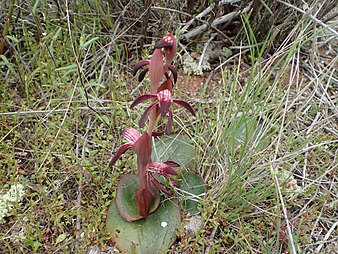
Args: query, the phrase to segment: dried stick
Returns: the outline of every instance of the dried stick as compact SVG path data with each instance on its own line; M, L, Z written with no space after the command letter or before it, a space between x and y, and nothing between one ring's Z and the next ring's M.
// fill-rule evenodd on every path
M215 5L216 4L212 4L200 13L197 15L192 19L186 23L186 24L182 29L182 31L184 31L188 29L191 24L192 26L192 24L195 20L199 20L200 19L206 15L214 9ZM240 1L241 0L223 0L218 3L218 6L222 6L226 4L233 4Z
M204 24L202 25L197 27L183 35L182 37L186 39L197 36L198 35L205 31L209 26L214 27L223 23L232 21L232 20L240 15L240 14L248 12L251 8L251 3L242 10L232 12L215 19L211 24L212 25Z
M324 237L324 238L321 244L317 247L316 252L317 253L319 253L324 244L325 240L326 242L330 236L338 225L338 224L337 220L331 227L327 233Z
M205 44L201 55L200 58L198 65L199 70L200 69L202 65L203 61L203 60L205 56L206 51L211 41L215 38L216 34L213 34L208 40Z

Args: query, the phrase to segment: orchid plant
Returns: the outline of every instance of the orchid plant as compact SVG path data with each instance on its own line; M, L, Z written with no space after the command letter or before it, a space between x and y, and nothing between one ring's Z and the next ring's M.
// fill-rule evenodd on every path
M140 218L146 218L155 210L150 208L154 200L158 194L158 190L168 195L172 193L161 184L156 175L162 176L175 186L177 186L177 182L171 177L178 174L174 169L181 165L173 161L157 162L152 162L152 136L157 136L163 134L155 130L156 123L159 117L163 118L168 117L168 121L165 130L167 134L171 134L173 119L172 105L176 104L188 110L191 114L195 116L194 110L190 104L182 100L174 98L173 93L174 93L173 86L177 81L177 69L171 63L176 54L177 44L175 37L172 31L156 44L150 60L142 60L135 65L133 72L134 77L139 71L139 81L141 82L147 73L149 73L150 85L150 93L139 96L131 105L131 108L147 100L151 100L149 107L145 110L140 119L139 126L141 128L149 121L146 131L142 134L136 129L129 127L122 131L122 135L128 142L121 145L110 161L110 166L113 166L122 154L131 149L137 154L137 177L139 182L139 186L136 190L135 196L139 214L141 216L135 218L125 217L127 221L137 220ZM124 213L121 213L122 218Z

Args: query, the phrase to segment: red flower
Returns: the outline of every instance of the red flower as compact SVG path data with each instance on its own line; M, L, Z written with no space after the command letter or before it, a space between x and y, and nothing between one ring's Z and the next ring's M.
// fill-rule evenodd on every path
M154 59L159 59L158 54L159 56L160 50L158 49L154 51L154 53L156 52L157 57L151 58L151 60L142 60L140 61L134 66L132 74L135 76L137 72L141 69L146 66L148 66L140 72L138 79L140 83L144 78L146 74L150 69L150 64L152 67L151 73L150 75L150 79L153 83L160 82L164 74L167 78L169 78L168 69L172 73L175 84L177 81L177 70L174 66L169 64L165 69L165 64L163 60L159 63ZM161 77L159 79L158 75L159 77L161 73Z
M128 140L129 142L121 146L110 161L110 167L114 164L120 156L130 148L133 148L137 154L138 158L138 171L145 171L146 183L146 187L147 191L139 190L140 194L138 194L140 201L145 204L149 203L150 205L151 199L147 202L144 201L146 194L145 192L150 192L153 197L154 195L151 185L152 183L156 188L169 195L169 191L166 190L154 176L153 174L157 174L169 180L172 184L177 185L177 184L174 180L170 178L170 175L177 175L176 171L171 168L181 166L177 163L172 161L160 162L151 162L151 137L145 132L142 136L135 128L127 128L122 132L122 136Z
M190 104L182 100L178 99L173 99L171 91L169 89L165 89L160 91L156 94L147 94L139 96L136 100L132 103L131 108L144 101L145 100L149 99L153 99L154 100L150 105L145 111L141 117L139 124L141 128L144 125L147 118L151 111L154 109L158 110L162 117L168 115L168 123L166 129L167 133L171 133L172 122L173 120L172 107L171 107L173 103L177 104L185 108L192 114L195 116L195 113L193 109Z
M147 181L148 185L147 187L150 192L154 195L154 194L150 185L150 183L152 183L161 191L169 195L169 191L164 188L160 183L153 175L155 173L165 178L174 185L177 186L178 184L171 177L170 179L170 175L177 175L176 171L171 168L173 167L177 167L181 166L177 163L172 161L167 161L165 162L152 162L148 163L147 168Z
M166 37L161 40L155 45L155 49L163 48L165 55L165 69L167 70L170 64L174 58L177 50L177 43L174 35L172 31L170 31L167 35Z
M121 155L134 146L136 142L141 136L141 134L135 129L130 127L123 130L122 135L123 137L129 141L128 143L124 144L120 147L119 148L112 158L109 164L109 166L111 166L115 164L115 163Z
M139 76L140 83L144 78L147 72L149 71L149 76L151 83L152 87L157 88L162 80L163 76L170 77L168 71L170 70L173 76L175 84L177 81L177 70L171 63L176 53L177 49L177 44L173 32L169 32L167 36L158 42L155 46L155 48L150 60L142 60L136 64L133 70L133 76L135 76L138 71L142 68L148 65L144 70L142 70ZM164 55L163 56L162 49L163 48Z

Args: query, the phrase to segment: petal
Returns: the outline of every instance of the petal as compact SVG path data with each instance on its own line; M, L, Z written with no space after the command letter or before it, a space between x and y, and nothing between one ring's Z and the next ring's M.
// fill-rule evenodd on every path
M166 115L168 112L171 106L172 102L172 97L171 92L167 89L161 91L157 94L159 105L159 109L162 116L162 117Z
M177 70L173 65L169 65L168 67L172 74L173 74L174 82L176 85L177 81Z
M166 37L160 40L155 46L155 48L172 47L176 44L176 42L173 32L169 32Z
M169 63L170 64L174 57L176 53L177 49L177 45L175 37L172 31L170 31L167 36L158 42L155 46L156 49L163 48L164 48L165 55L166 59L166 64L168 68Z
M133 146L130 144L123 144L114 155L110 161L109 166L110 167L114 165L120 156L130 148Z
M139 78L138 79L140 83L144 78L146 74L149 70L149 68L144 69L139 75Z
M190 104L182 100L178 99L173 99L173 102L185 108L190 112L191 112L192 115L196 116L195 112L194 111L194 110Z
M135 99L133 103L132 103L130 107L132 108L138 104L144 101L145 100L153 98L157 98L157 95L149 94L144 94L146 95L142 95Z
M166 77L167 79L162 83L158 89L157 93L159 93L159 92L167 89L168 90L172 93L171 94L173 93L173 86L171 77L166 73Z
M142 128L144 125L146 120L152 109L154 109L154 107L156 107L158 103L157 101L156 101L152 103L144 112L141 117L139 122L139 126Z
M151 162L151 158L152 146L151 138L147 132L145 132L135 143L133 147L137 154L138 167L139 171L141 167L142 170L143 168L145 172L146 170L147 165Z
M144 66L148 64L149 64L149 60L143 60L139 61L134 67L133 70L132 75L135 76L138 70Z
M152 136L154 137L158 137L163 135L163 132L153 131L152 132Z
M159 162L150 162L147 167L147 171L154 173L156 173L162 176L167 177L169 176L167 175L177 175L176 171L171 168L172 167L166 164L167 163Z
M129 127L125 129L124 129L122 133L122 136L129 141L132 146L141 136L141 135L136 129Z
M151 182L151 177L149 172L147 172L146 178L147 178L146 182L148 191L153 195L154 198L155 196L152 186L151 185L152 180Z
M158 48L171 47L173 46L173 42L167 39L169 38L166 37L157 42L157 45L156 43L155 48L160 49Z
M165 164L171 167L180 167L180 164L177 163L173 161L165 161L167 162L162 162Z
M149 76L151 83L152 88L151 90L153 94L159 85L161 80L164 74L164 63L163 56L161 50L162 49L155 49L151 58L149 65Z
M149 177L151 181L156 187L156 188L165 193L168 195L170 195L170 192L163 187L155 177L150 174L149 173Z

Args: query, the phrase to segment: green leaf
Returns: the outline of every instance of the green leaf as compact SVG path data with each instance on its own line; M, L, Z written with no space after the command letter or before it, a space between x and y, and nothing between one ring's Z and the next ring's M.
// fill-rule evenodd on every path
M85 86L96 88L94 87L105 88L105 86L103 84L91 81Z
M76 65L75 63L70 65L62 67L56 69L56 71L64 71L75 70L77 67L77 63Z
M25 243L25 245L30 247L32 248L34 253L36 253L38 250L42 245L39 241L34 241L30 239L26 239L24 243Z
M116 201L117 208L120 214L125 220L130 221L138 220L144 217L140 215L135 193L139 186L139 181L137 176L132 174L127 174L122 176L117 186ZM154 188L155 197L150 207L150 213L154 212L157 208L160 200L158 190Z
M12 36L8 35L7 34L6 38L14 42L15 43L19 43L19 40L16 38Z
M180 135L178 136L165 136L155 140L153 147L153 155L152 157L153 161L164 161L171 160L179 163L181 167L192 168L195 166L194 160L196 155L195 148L192 143L191 139L185 135Z
M36 14L36 10L40 2L40 0L36 0L32 9L32 13L35 15Z
M267 139L262 138L258 137L263 130L263 126L259 124L257 125L256 121L254 120L249 120L242 123L238 126L237 125L234 131L234 142L235 146L242 146L244 145L248 147L248 146L252 147L252 142L258 138L259 138L260 142L256 149L256 151L260 151L266 148L269 144Z
M81 50L87 47L94 42L99 39L99 37L95 37L86 42L82 45L80 46L80 50Z
M12 74L16 74L16 72L13 67L13 66L8 60L5 55L0 55L0 59L1 58L3 62L0 62L0 66L4 65L5 66L10 70L11 73L12 71Z
M161 205L155 212L145 219L131 222L125 221L119 214L115 202L112 203L107 214L106 229L111 235L117 247L121 252L126 253L149 254L165 253L168 248L172 245L176 238L176 231L180 224L180 211L177 204L170 200L168 200Z
M204 182L202 178L194 172L190 171L188 171L179 176L180 189L182 190L182 199L180 199L180 203L182 204L185 211L185 212L190 213L199 213L198 209L199 199L200 198L204 195L206 191L206 187Z
M62 242L66 239L67 235L66 233L62 233L64 234L60 234L57 238L55 244L56 245Z
M110 123L110 120L108 116L106 115L102 115L101 117L104 122L108 124Z

